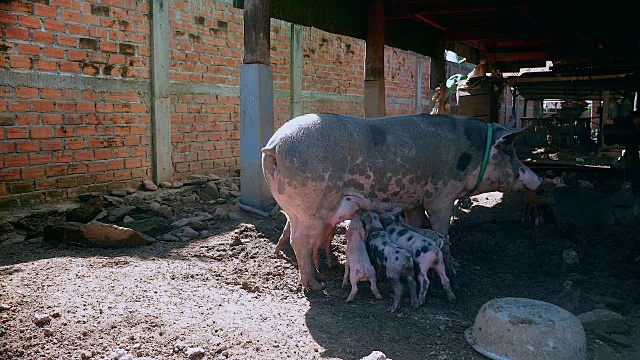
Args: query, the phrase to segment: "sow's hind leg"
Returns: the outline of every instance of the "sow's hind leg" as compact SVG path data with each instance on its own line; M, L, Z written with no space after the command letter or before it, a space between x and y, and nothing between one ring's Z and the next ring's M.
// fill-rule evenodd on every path
M327 232L331 230L327 226L324 222L309 220L303 221L291 218L291 245L295 253L300 275L300 283L304 289L319 290L324 287L315 277L319 275L312 260L312 256L313 248L327 236Z

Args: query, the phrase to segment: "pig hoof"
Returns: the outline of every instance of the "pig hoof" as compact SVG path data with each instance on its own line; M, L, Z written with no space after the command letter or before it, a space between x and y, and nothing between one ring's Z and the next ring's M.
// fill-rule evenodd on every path
M374 294L375 298L379 300L381 300L384 298L380 295L382 294Z
M316 272L315 277L318 281L322 281L322 282L326 280L326 277L323 275L319 273L317 273Z
M456 300L456 296L453 294L452 294L447 297L449 302L452 302Z

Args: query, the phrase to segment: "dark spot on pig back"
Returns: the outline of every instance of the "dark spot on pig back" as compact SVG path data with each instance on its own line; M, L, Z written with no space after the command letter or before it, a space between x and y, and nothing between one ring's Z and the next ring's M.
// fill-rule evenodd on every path
M345 180L344 185L345 187L352 188L359 191L364 191L365 189L364 185L361 183L353 179L351 179L346 181ZM351 201L351 199L347 198L348 201Z
M406 234L407 234L408 230L404 229L402 229L398 231L398 236L402 237L403 236Z
M463 152L460 156L456 165L456 169L459 171L463 172L467 169L469 165L471 160L471 156L472 155L467 152Z
M428 253L430 250L429 246L425 245L423 245L420 250L424 253Z
M385 130L380 127L376 125L371 125L369 126L372 139L372 142L374 146L381 146L385 144L387 137Z

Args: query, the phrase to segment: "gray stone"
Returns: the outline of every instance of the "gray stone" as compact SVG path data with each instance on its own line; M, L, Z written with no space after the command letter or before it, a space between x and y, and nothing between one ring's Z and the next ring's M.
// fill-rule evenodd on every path
M163 181L165 182L160 182L159 185L161 188L173 188L173 186L171 182Z
M215 200L215 203L220 204L226 204L228 202L227 199L221 198L219 198Z
M187 195L182 198L182 202L192 204L200 202L200 197L196 194L191 194Z
M240 189L238 185L234 183L232 183L230 187L230 191L239 191Z
M225 186L219 188L219 196L222 198L226 198L227 200L230 196L230 188Z
M171 234L163 234L159 239L159 240L164 241L168 241L173 242L178 241L181 239Z
M106 209L104 210L102 210L99 214L95 216L92 220L99 221L108 217L109 213Z
M182 238L185 239L189 240L197 238L199 235L199 233L191 228L187 226L181 228Z
M197 356L202 355L205 353L204 349L200 347L194 347L192 348L187 348L185 352L187 356L187 357L192 358Z
M211 174L207 176L208 180L211 181L218 181L220 180L220 176L213 174Z
M218 187L215 182L210 181L205 184L204 184L200 190L201 198L205 201L207 201L215 199L220 197Z
M112 205L115 206L119 206L124 204L124 200L120 198L112 196L107 195L103 195L103 197L102 198Z
M119 221L136 209L136 207L134 206L122 206L113 210L111 213L108 217L108 221L114 223Z
M230 195L234 197L236 197L236 198L241 196L241 192L239 191L230 191Z
M133 229L121 227L114 225L101 223L96 221L93 221L88 224L83 225L81 228L81 232L88 242L94 245L102 247L124 247L144 245L148 245L153 243L154 239L147 235L137 232Z
M183 227L192 222L204 222L213 219L214 217L213 215L206 213L196 213L198 214L194 214L194 216L186 218L181 219L171 224L171 226L175 228L182 227Z
M204 222L200 221L192 221L188 223L186 225L194 230L199 231L208 229L208 224Z
M116 197L120 197L120 198L124 197L128 195L128 193L126 189L112 189L114 190L110 190L110 194Z
M173 216L173 210L168 206L159 204L158 202L154 201L153 201L148 204L148 209L149 209L156 212L160 214L165 218L169 218Z
M127 227L144 234L154 237L156 237L171 230L172 228L168 223L165 218L156 216L145 219L140 220L136 220L126 223Z
M64 223L51 225L46 225L43 234L43 241L52 244L58 244L62 243L67 244L82 245L86 245L87 241L82 234L81 229L82 223L72 222L68 222Z
M235 167L233 171L236 176L240 176L241 174L241 168L239 167Z
M23 243L26 241L26 236L22 235L16 235L1 243L0 244L0 245L4 246L5 245L13 245Z
M184 186L184 182L180 181L174 181L173 184L173 188L180 188Z
M373 352L366 356L360 359L363 360L392 360L392 359L387 358L385 354L380 351L373 351Z
M562 256L564 264L568 265L569 266L574 266L579 265L579 259L578 255L575 251L571 249L566 249L568 250L564 250Z
M122 222L126 224L129 223L133 222L136 220L131 217L127 215L123 218Z
M593 360L622 360L622 358L610 347L604 343L600 343L595 346L593 350Z
M34 320L32 321L36 324L39 324L47 322L52 320L51 316L48 314L42 314L36 313L34 316Z
M85 193L78 195L78 199L81 201L85 202L90 200L94 198L98 198L102 195L96 192L88 192L90 193Z
M154 191L158 190L158 186L151 180L149 179L144 179L143 181L143 185L146 191Z
M128 192L126 193L130 195L136 193L138 190L135 188L131 187L127 187L125 190Z
M6 311L11 309L11 306L3 303L0 303L0 311Z
M106 204L104 202L100 197L96 198L92 198L83 204L78 208L67 211L65 215L66 222L72 222L87 223L93 220L97 215L101 213Z
M214 213L213 215L214 219L219 220L226 219L229 215L228 211L222 208L217 208Z
M629 332L629 326L624 316L615 312L603 309L598 309L580 314L577 316L586 331L591 331L591 332L599 330L608 333L613 333L624 334Z
M205 238L209 236L210 234L211 233L207 230L204 230L200 232L200 236L201 238Z
M205 176L199 175L192 175L192 177L183 181L185 185L200 185L205 184L205 183L210 180Z
M629 338L623 335L617 334L607 334L602 331L598 330L594 332L594 335L600 339L600 340L625 347L632 347L633 343L629 339Z

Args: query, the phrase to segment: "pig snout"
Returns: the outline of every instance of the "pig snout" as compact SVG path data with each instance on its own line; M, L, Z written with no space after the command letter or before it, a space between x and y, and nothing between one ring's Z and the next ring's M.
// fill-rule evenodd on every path
M530 169L526 166L522 166L519 170L519 174L518 179L521 184L527 189L533 191L537 190L541 183L542 183L542 179Z

